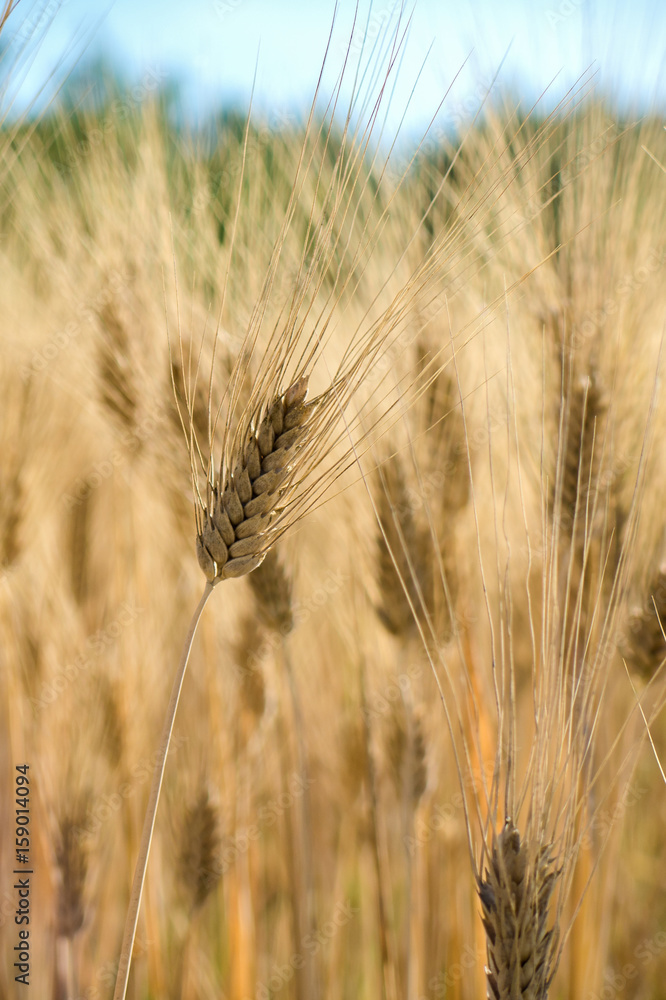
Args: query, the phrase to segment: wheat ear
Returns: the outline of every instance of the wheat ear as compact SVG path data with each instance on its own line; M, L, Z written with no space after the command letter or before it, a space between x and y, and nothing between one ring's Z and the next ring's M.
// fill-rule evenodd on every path
M209 496L197 511L198 519L197 554L200 567L209 581L240 577L250 572L261 564L277 534L271 527L278 513L294 470L293 461L306 440L309 421L316 407L314 403L306 403L309 377L303 376L272 401L256 429L250 426L231 475L221 468L219 478L209 485Z
M182 884L189 896L190 909L188 922L180 956L180 996L187 996L192 994L192 958L195 924L192 918L201 908L222 875L222 863L219 855L221 842L219 809L211 800L207 787L202 785L197 796L185 811L179 830L180 848L178 854L178 873Z
M553 930L548 929L549 903L558 874L552 863L549 847L535 848L521 841L520 833L508 818L494 848L484 879L479 879L478 891L483 911L483 922L487 939L487 979L489 1000L546 1000L552 974Z
M646 680L651 679L662 666L666 658L666 563L665 561L651 580L644 606L633 611L628 620L628 660L632 667Z
M75 833L82 824L85 810L85 804L81 801L72 806L59 820L58 839L56 850L56 859L58 878L58 900L57 904L54 1000L60 1000L78 994L76 968L73 956L74 939L84 925L85 911L84 893L88 867L87 850Z

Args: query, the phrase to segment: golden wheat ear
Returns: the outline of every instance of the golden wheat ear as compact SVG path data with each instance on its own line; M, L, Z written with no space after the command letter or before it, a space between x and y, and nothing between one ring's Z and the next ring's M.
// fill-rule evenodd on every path
M272 529L284 494L299 471L298 456L307 438L310 420L317 404L306 402L309 377L303 376L297 380L282 394L275 397L256 426L251 423L246 429L242 446L222 466L219 476L211 485L209 502L198 510L197 558L206 578L211 583L248 574L262 563L277 535Z
M549 846L535 847L522 841L518 830L508 818L494 846L484 878L478 880L478 891L483 910L482 919L487 939L487 979L489 1000L545 1000L551 980L555 939L554 929L548 929L550 901L559 872L554 868Z

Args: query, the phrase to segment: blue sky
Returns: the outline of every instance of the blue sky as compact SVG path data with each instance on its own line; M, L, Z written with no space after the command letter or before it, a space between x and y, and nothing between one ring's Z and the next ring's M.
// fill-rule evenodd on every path
M189 0L116 0L105 5L89 0L43 0L37 5L21 0L5 35L15 51L44 10L52 20L46 32L36 31L26 53L31 59L20 87L12 92L16 108L24 108L47 78L52 88L75 57L108 56L135 82L176 77L183 87L188 113L196 120L222 104L247 108L256 67L255 104L265 115L280 120L303 110L311 97L319 72L335 5L327 0ZM554 81L550 94L557 99L590 67L599 90L628 110L666 109L666 12L661 0L628 3L615 0L459 0L417 0L406 8L413 16L392 107L391 127L399 120L416 79L421 75L407 114L406 130L416 132L425 127L450 86L455 81L439 118L450 122L471 119L500 65L499 85L532 100ZM399 14L400 0L375 0L368 16L368 2L363 2L351 50L357 54L364 35L372 42ZM323 89L330 90L340 69L352 29L354 0L341 0Z

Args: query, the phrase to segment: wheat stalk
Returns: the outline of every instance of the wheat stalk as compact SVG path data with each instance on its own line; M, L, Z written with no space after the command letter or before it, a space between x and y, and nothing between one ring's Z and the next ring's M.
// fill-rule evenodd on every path
M299 500L303 499L303 481L308 465L316 465L329 432L338 419L341 397L351 381L351 374L343 374L329 390L311 402L306 401L309 378L304 374L258 408L259 418L242 416L236 434L228 437L217 476L211 472L212 448L207 463L207 486L205 500L199 491L194 469L198 452L191 421L188 441L193 469L193 483L197 499L195 506L197 558L207 582L191 622L175 678L163 728L142 834L131 893L113 1000L124 1000L143 889L169 744L192 643L204 608L213 590L221 581L245 576L260 566L272 546L300 513Z
M204 609L213 591L214 583L207 582L190 624L173 684L159 745L158 758L153 774L130 897L114 992L114 1000L124 1000L126 994L130 967L143 889L168 750L183 682L193 641Z

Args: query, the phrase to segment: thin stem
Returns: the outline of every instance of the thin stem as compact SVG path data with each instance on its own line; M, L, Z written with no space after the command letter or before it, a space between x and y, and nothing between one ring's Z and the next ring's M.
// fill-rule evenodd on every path
M302 853L304 890L304 918L308 935L316 935L316 925L314 895L314 883L312 853L312 827L310 803L310 781L304 733L303 716L289 652L286 637L283 637L282 644L283 661L288 682L296 740L299 777L303 790L301 801ZM317 967L309 955L304 968L309 997L313 1000L321 995L317 974Z
M165 719L146 812L127 914L113 1000L125 1000L128 978L148 860L167 756L180 695L194 637L204 608L216 584L208 582L192 618L173 685Z

